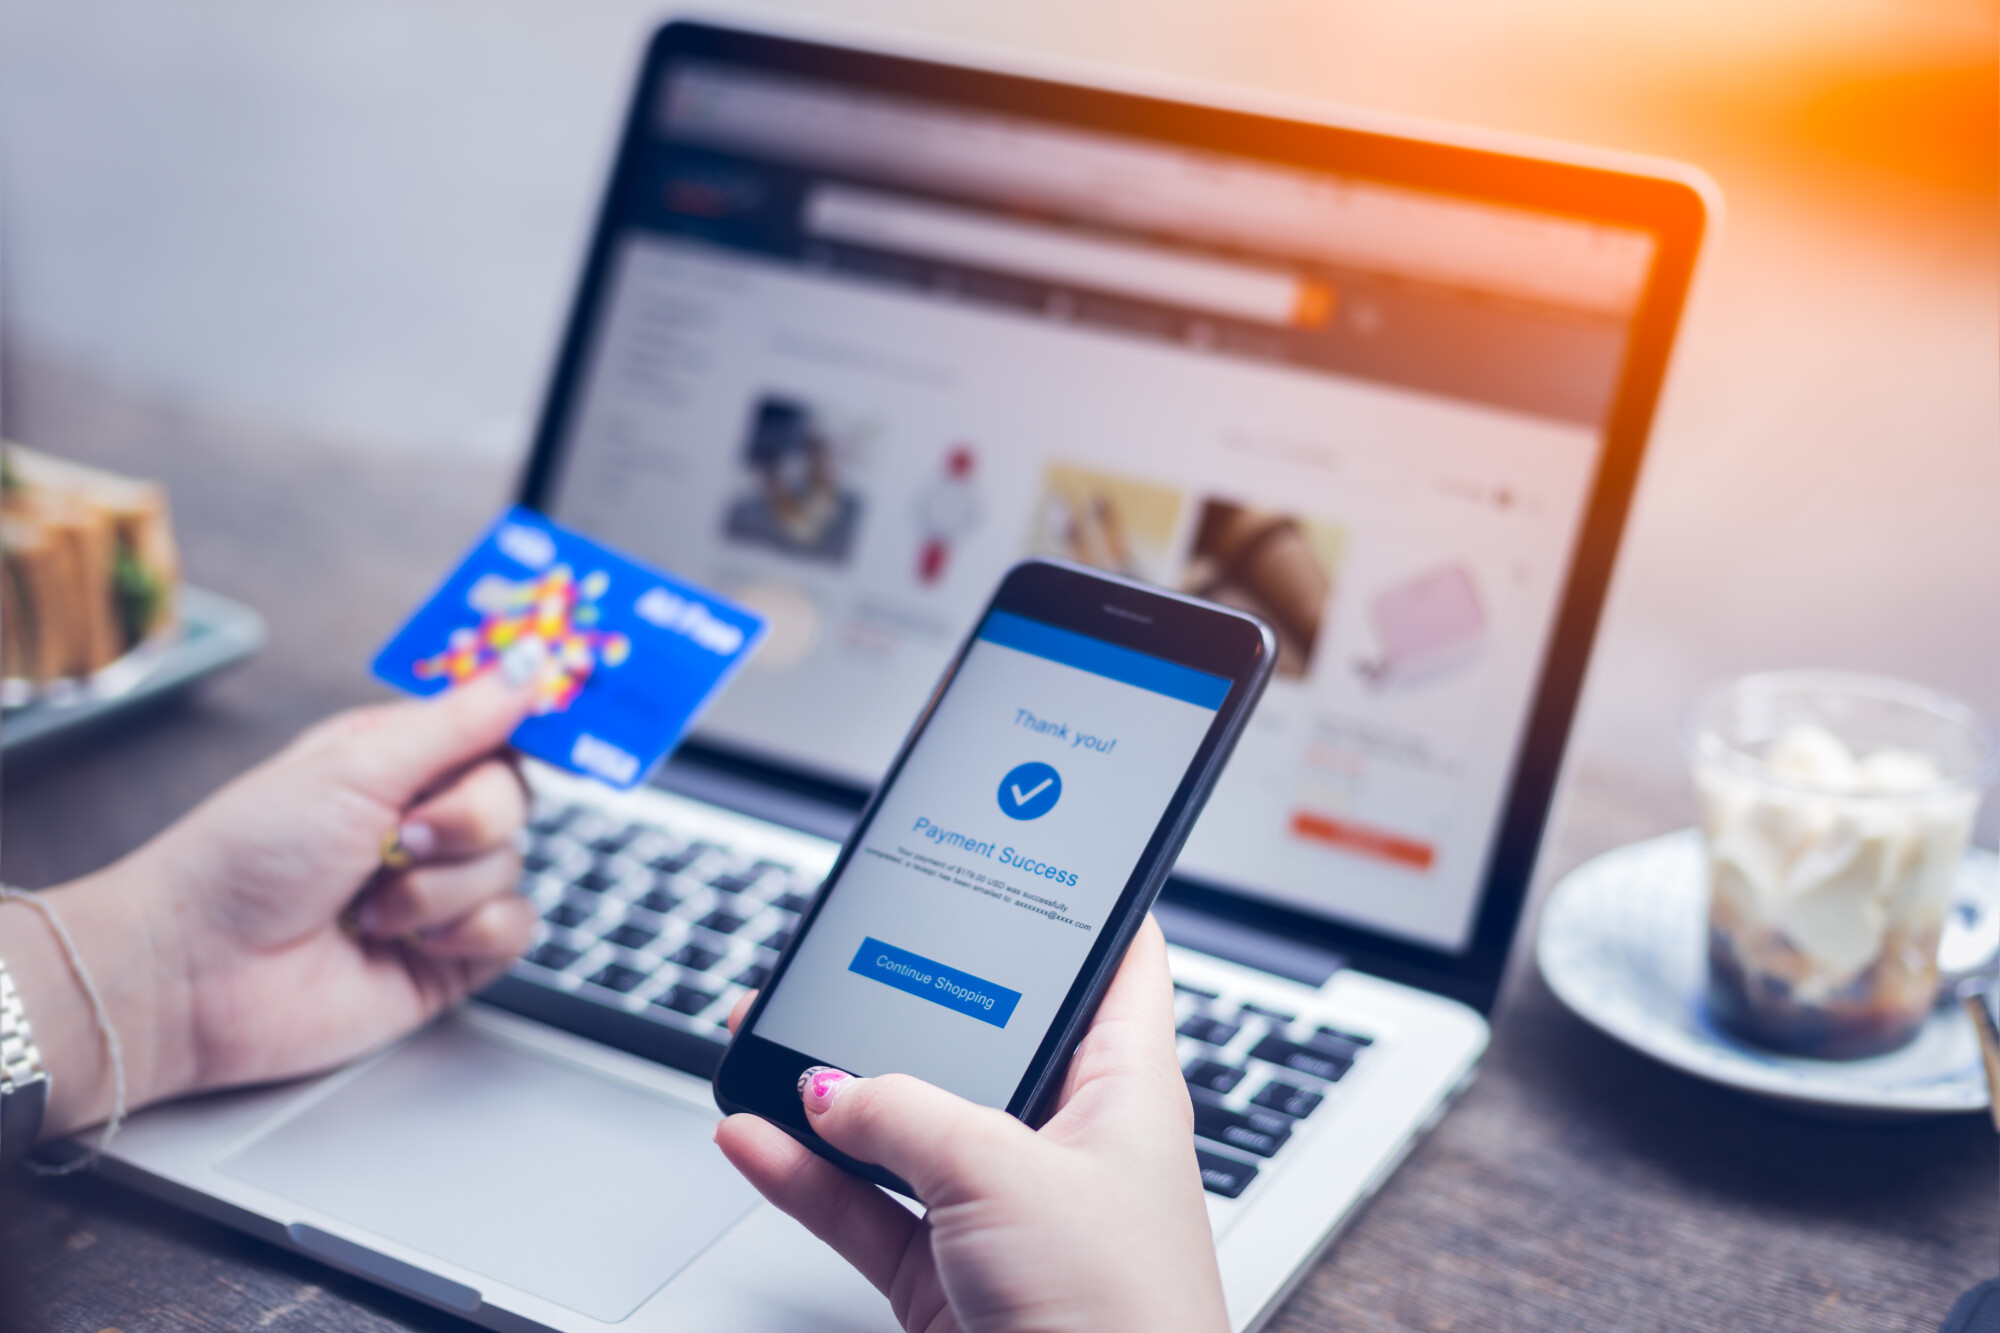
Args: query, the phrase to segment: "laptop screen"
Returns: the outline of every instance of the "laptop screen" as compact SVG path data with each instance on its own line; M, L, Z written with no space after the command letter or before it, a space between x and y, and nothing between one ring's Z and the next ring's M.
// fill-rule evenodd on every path
M1655 241L1643 231L820 78L688 56L660 68L628 154L541 501L555 518L744 601L770 618L768 642L703 724L703 741L858 785L876 780L1001 574L1023 556L1059 555L1258 612L1275 628L1282 651L1273 683L1179 863L1195 880L1449 953L1467 947L1577 544Z

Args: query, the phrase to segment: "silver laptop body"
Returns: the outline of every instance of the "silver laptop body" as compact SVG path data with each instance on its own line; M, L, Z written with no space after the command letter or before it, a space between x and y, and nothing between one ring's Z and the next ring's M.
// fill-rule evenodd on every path
M1261 611L1279 629L1285 657L1157 912L1173 944L1182 1051L1232 1327L1254 1328L1471 1078L1527 888L1611 562L1706 217L1706 186L1676 169L1383 122L1329 124L1319 111L925 55L682 21L663 28L648 51L521 497L561 521L757 606L773 623L765 648L654 784L623 794L538 766L524 885L545 916L532 954L482 999L385 1051L318 1079L155 1107L131 1119L104 1169L212 1217L498 1330L892 1329L886 1300L741 1182L713 1148L709 1084L729 1007L773 962L872 782L1000 572L1025 554L1062 554Z

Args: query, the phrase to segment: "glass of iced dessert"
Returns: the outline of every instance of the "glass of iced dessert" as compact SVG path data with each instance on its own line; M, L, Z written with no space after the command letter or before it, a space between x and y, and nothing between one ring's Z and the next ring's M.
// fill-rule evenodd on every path
M1695 784L1710 873L1709 1006L1718 1024L1761 1045L1832 1060L1895 1050L1915 1036L1937 999L1939 938L1982 791L2000 765L1994 734L1970 709L1941 693L1891 680L1835 672L1785 672L1750 676L1714 689L1694 702L1684 725L1684 741Z

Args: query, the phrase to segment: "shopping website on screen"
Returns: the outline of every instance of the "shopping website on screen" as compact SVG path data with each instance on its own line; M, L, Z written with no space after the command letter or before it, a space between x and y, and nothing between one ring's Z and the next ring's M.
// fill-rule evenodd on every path
M983 631L808 932L758 1023L756 1035L859 1074L909 1072L986 1105L1006 1106L1052 1023L1230 687L1226 679L997 611Z
M1625 337L1617 315L1384 278L1371 270L1220 258L1217 248L1178 248L939 199L707 146L663 150L651 211L613 253L548 503L561 521L751 604L771 621L767 643L703 724L703 737L864 784L878 780L927 693L1005 569L1026 555L1062 556L1257 612L1278 632L1278 672L1180 862L1181 873L1452 950L1465 944L1600 447L1601 420Z

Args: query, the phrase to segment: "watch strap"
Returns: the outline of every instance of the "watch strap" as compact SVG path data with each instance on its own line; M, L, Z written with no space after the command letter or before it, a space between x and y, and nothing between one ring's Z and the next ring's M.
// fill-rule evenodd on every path
M37 1142L50 1090L50 1077L42 1062L22 1001L3 962L0 962L0 1166L7 1166L25 1155Z

